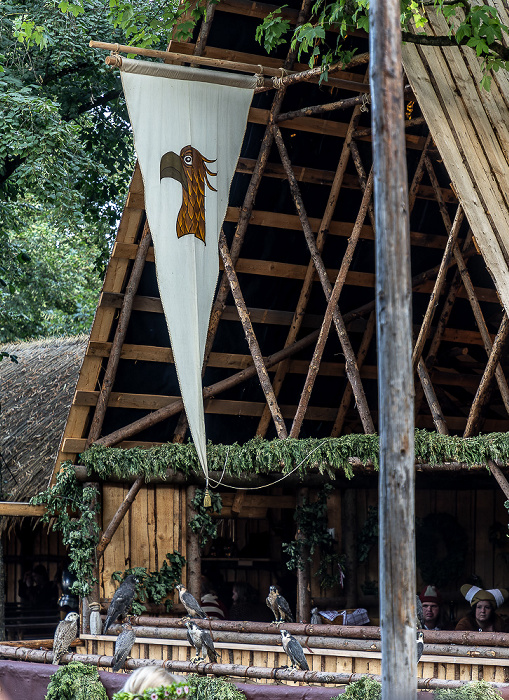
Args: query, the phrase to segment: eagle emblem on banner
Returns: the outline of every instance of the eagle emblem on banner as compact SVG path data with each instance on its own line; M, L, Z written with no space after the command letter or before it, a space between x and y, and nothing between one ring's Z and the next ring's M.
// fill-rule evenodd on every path
M179 155L170 150L162 156L160 162L160 179L168 177L177 180L182 186L182 204L177 218L176 229L178 238L187 235L193 235L205 244L205 185L212 191L218 191L209 183L209 176L217 176L217 174L208 169L206 163L216 162L206 158L194 147L187 145L182 148Z

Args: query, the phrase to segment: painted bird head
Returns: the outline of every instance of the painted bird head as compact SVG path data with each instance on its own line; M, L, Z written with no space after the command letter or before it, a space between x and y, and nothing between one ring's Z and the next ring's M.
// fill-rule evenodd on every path
M189 192L192 182L204 182L212 191L217 191L210 183L209 176L216 176L218 173L214 173L207 168L206 163L211 163L216 161L207 159L195 148L190 145L182 147L179 155L172 151L165 153L162 157L160 163L160 180L167 177L177 180L182 186L186 192Z

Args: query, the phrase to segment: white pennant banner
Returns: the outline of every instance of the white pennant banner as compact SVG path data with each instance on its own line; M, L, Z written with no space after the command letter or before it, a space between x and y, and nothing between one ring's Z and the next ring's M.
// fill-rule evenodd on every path
M208 478L201 374L210 315L219 269L218 238L226 213L230 185L239 157L256 80L253 76L247 76L123 59L121 70L123 87L134 135L134 141L144 183L145 206L154 246L158 286L170 336L172 350L189 425L202 468Z

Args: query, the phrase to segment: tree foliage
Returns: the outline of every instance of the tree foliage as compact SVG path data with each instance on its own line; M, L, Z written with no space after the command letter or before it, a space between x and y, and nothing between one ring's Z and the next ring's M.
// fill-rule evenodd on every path
M0 13L0 240L0 337L1 341L65 332L78 332L89 328L113 233L117 223L133 164L132 145L118 76L104 65L104 56L89 49L88 42L93 35L122 41L123 35L114 31L104 15L104 3L99 0L85 0L81 5L33 0L22 2L2 1Z

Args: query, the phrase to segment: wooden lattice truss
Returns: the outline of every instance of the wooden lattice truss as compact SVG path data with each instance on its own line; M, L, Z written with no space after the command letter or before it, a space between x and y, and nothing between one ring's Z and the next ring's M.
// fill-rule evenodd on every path
M240 157L237 172L250 178L242 206L228 208L226 222L236 228L230 246L223 232L219 244L223 269L211 317L204 365L228 371L228 376L203 389L207 413L256 417L256 435L276 434L279 438L300 437L306 422L328 426L322 432L334 436L353 431L376 431L376 365L366 363L375 346L374 273L362 271L360 248L372 259L375 234L372 198L373 185L370 150L370 129L362 124L369 101L368 65L361 63L351 70L337 71L322 92L322 103L284 112L286 94L308 87L281 80L268 109L252 108L248 122L265 127L257 159ZM407 125L407 151L413 164L409 190L413 260L422 254L434 262L412 278L414 298L428 299L415 334L413 361L416 374L416 424L446 434L451 431L468 437L482 430L509 430L509 388L502 365L509 325L492 283L474 286L470 266L477 270L484 265L453 188L443 185L447 179L437 148L416 108ZM160 299L136 294L145 263L155 260L144 209L143 184L136 167L110 261L56 467L65 459L74 460L90 444L131 446L155 444L138 434L180 413L173 440L182 442L188 429L180 397L120 391L114 387L117 370L123 360L163 363L172 362L171 348L125 343L132 312L162 314ZM304 70L291 51L286 60L216 48L207 44L211 24L229 14L262 17L273 7L230 0L213 7L195 45L172 42L170 51L242 62L268 68ZM307 246L307 264L242 256L244 240L255 239L260 226L301 233ZM335 171L292 164L289 145L295 133L334 138L338 155ZM292 280L299 286L293 311L279 309L277 296L273 308L247 307L245 298L251 276ZM241 323L250 353L214 352L212 347L222 323ZM294 213L264 211L260 187L269 180L272 187L290 188ZM257 376L266 402L221 399L220 394ZM317 378L333 381L347 377L340 392L322 406L312 401ZM146 414L108 432L102 430L106 412L119 409L143 410ZM411 216L418 203L420 208L433 207L441 229L422 231ZM310 184L321 190L325 204L320 217L307 215L304 191ZM268 357L257 330L279 325L284 342ZM342 198L361 200L354 221L338 220L338 205ZM300 382L298 405L281 403L280 396L288 380ZM326 258L324 250L328 241L348 238L340 259ZM357 290L372 290L371 300L355 306L352 302ZM340 352L323 361L326 343L340 341ZM318 294L320 288L322 313L310 311L310 299ZM285 12L294 23L299 14L287 8ZM354 94L333 100L337 90ZM408 102L416 97L407 89ZM496 317L498 330L490 327ZM226 304L230 292L234 303Z

